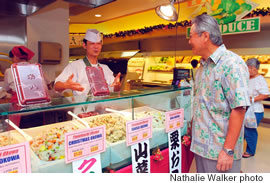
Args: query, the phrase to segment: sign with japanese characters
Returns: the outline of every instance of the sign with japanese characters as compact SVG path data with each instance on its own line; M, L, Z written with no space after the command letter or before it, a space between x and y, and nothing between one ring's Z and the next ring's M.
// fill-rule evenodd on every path
M166 119L166 123L165 121L166 125L165 123L166 128L165 130L167 133L175 130L178 129L183 126L184 118L184 109L182 108L180 109L178 109L171 111L165 113Z
M176 130L168 133L169 143L169 159L170 173L181 173L181 130L179 129Z
M16 92L18 99L19 105L23 106L42 103L49 103L50 101L50 97L48 93L47 87L44 80L42 71L41 66L40 64L31 64L23 62L20 63L12 64L11 69L14 80Z
M143 141L152 137L152 117L147 117L147 118L136 120L130 121L126 123L126 142L127 146L129 146Z
M105 151L106 147L106 141L105 143L106 136L105 125L101 126L100 126L93 128L78 131L70 132L65 134L65 162L68 163L75 161L98 154Z
M31 173L30 151L29 148L29 142L26 142L22 143L13 145L5 146L0 148L0 173Z
M100 154L96 154L96 155L83 159L77 161L73 161L72 164L73 169L73 173L102 173L102 169L101 164Z
M132 169L133 173L150 173L150 153L149 140L144 140L146 141L143 141L131 146L132 164Z

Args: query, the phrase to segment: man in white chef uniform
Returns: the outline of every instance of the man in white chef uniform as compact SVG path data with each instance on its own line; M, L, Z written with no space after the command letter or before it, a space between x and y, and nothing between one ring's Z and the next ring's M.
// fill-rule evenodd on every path
M101 51L103 42L102 36L98 30L94 29L88 29L85 36L83 40L83 48L86 49L86 58L78 60L68 64L64 69L60 75L56 78L55 82L54 89L59 92L63 92L67 90L72 90L74 96L78 96L80 95L83 97L76 97L74 102L82 102L86 100L88 94L90 94L90 86L88 78L86 72L86 66L97 67L99 66L102 67L104 73L105 79L109 87L110 91L117 91L117 89L120 89L120 73L115 78L112 72L107 65L102 64L98 63L98 57ZM82 110L76 107L74 113L78 113L85 112L91 110L91 104L86 109Z
M88 78L86 72L86 65L85 60L81 59L80 60L74 61L66 66L60 75L56 78L54 87L56 91L61 92L69 89L72 90L74 96L83 95L87 95L90 90L90 86ZM86 61L88 61L90 66L94 67L98 67L98 66L102 67L104 73L105 79L111 91L115 88L119 88L120 84L119 77L114 78L113 73L107 65L102 64L98 63L98 57L101 51L103 42L102 36L98 30L94 29L88 29L86 33L85 37L83 41L83 48L86 49Z

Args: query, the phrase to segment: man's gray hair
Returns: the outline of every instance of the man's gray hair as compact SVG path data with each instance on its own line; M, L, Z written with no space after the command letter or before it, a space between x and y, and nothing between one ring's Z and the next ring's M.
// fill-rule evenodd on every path
M203 32L208 32L210 37L211 42L216 45L219 46L223 44L223 42L221 34L219 27L219 25L216 20L216 19L209 15L205 14L202 14L198 16L192 21L193 22L191 23L196 25L196 29L195 30L200 37Z
M251 58L247 60L246 63L247 66L251 66L257 68L255 69L259 70L260 64L259 60L255 58Z

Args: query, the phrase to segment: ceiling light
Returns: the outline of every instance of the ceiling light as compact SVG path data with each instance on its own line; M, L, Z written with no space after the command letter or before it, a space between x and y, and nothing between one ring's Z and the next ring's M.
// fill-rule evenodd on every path
M125 51L121 53L121 57L131 57L135 55L139 50L135 50L137 51Z
M101 17L103 15L97 14L95 14L95 17Z
M159 6L155 9L158 16L166 20L171 21L177 21L178 17L178 15L176 10L174 6L174 4L175 0L170 0L170 4L164 5Z

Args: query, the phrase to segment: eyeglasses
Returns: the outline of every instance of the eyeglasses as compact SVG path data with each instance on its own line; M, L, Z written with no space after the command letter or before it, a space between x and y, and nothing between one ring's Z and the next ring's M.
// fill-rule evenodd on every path
M194 35L198 35L200 37L202 34L203 33L206 31L203 31L198 33L196 32L191 34L191 32L189 38L190 36L190 40Z

